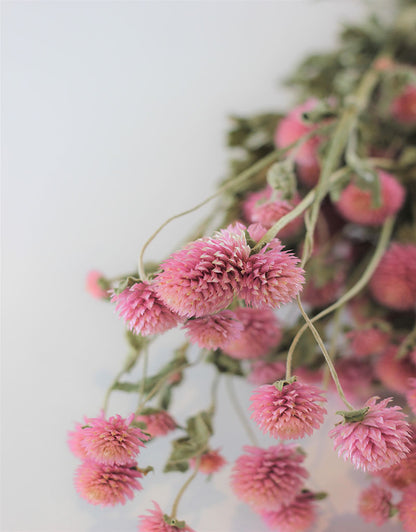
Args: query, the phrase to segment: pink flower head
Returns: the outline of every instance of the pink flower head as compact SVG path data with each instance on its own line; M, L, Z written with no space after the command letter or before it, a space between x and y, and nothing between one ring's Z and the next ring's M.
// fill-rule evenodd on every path
M327 400L322 396L323 392L314 386L295 382L284 384L284 380L274 385L263 385L256 389L251 398L251 404L250 408L253 412L251 416L259 426L264 433L269 433L272 437L286 439L297 439L312 434L313 429L317 429L322 422L327 410L320 405Z
M400 407L396 406L392 407L386 406L392 398L385 399L376 404L378 397L372 397L366 403L364 408L368 407L368 411L364 413L361 421L346 421L338 424L330 432L330 437L334 439L334 446L338 451L338 455L351 461L356 468L366 471L376 471L388 467L397 463L405 457L409 450L410 428Z
M84 436L84 429L82 428L87 422L87 420L84 424L76 423L74 431L68 432L68 445L72 453L79 458L83 459L87 458L87 453L82 443Z
M412 427L410 450L408 454L398 463L390 467L378 471L377 475L381 477L388 485L394 488L402 489L411 484L416 483L416 436L414 428Z
M305 468L299 464L304 461L304 456L299 453L294 446L280 444L266 449L246 445L244 449L247 453L238 458L233 467L231 482L234 493L242 500L253 507L256 511L267 510L274 510L279 504L290 503L302 486L303 480L308 474Z
M316 519L316 503L314 494L307 492L302 492L297 495L293 501L288 504L283 504L277 509L270 511L265 511L261 512L261 516L264 521L270 528L279 532L303 532L310 528Z
M368 226L381 226L388 217L397 213L403 204L405 196L405 190L395 177L383 171L378 170L381 190L381 207L375 207L372 203L372 197L370 191L362 189L352 182L343 190L337 203L336 204L338 209L345 219L351 222Z
M333 268L334 276L322 284L312 277L305 284L302 294L302 300L313 307L322 307L327 306L336 300L339 296L345 280L345 271Z
M405 393L408 385L408 378L416 378L416 366L408 355L399 359L397 357L398 347L395 345L390 345L376 362L375 369L377 377L379 378L386 387L399 393Z
M406 398L409 406L414 414L416 415L416 378L412 378L408 380L408 389L406 393Z
M116 311L124 318L128 328L136 334L140 334L144 336L162 333L176 326L179 320L177 316L167 308L165 304L157 296L153 286L147 280L128 287L119 294L113 294L111 301L116 303Z
M104 275L101 272L94 270L88 272L86 279L86 288L87 292L94 297L98 299L103 299L108 297L109 295L108 291L103 288L99 283L100 279L105 279Z
M189 527L183 522L175 520L163 513L159 505L153 500L154 510L148 510L148 516L140 516L139 532L196 532ZM175 521L178 523L179 527L174 525Z
M298 140L318 127L317 125L305 123L302 119L302 114L313 109L318 102L314 99L310 99L302 104L294 108L284 119L279 122L274 139L277 148L283 148L288 146ZM318 149L321 139L318 135L306 140L296 152L295 160L297 165L300 178L305 185L310 186L316 185L320 172L320 166L318 158Z
M352 352L355 356L362 357L366 357L370 355L380 354L387 346L390 338L390 334L388 331L388 325L381 327L370 322L368 324L364 324L360 327L351 331L346 334Z
M277 346L281 340L282 336L278 321L273 311L268 309L259 310L240 307L235 309L235 313L238 319L243 324L244 328L238 339L229 342L222 347L223 351L231 357L240 359L255 358L265 355L273 348Z
M300 201L297 193L291 201L283 200L279 191L274 191L270 185L260 191L249 193L242 207L245 218L251 223L259 223L267 229L273 226L275 222L290 212ZM279 231L279 237L284 239L289 238L297 233L303 225L303 218L300 216L287 224L284 228Z
M383 525L389 518L391 507L392 493L382 486L373 483L360 494L359 505L359 512L365 521L373 523L379 526Z
M135 415L135 421L144 423L146 426L145 430L149 433L151 437L163 436L176 429L176 422L168 412L164 410L149 409L149 411L145 411L145 414Z
M219 452L219 450L211 450L206 452L201 456L199 465L198 472L203 473L209 475L219 471L225 466L227 462L224 458ZM191 458L190 463L192 467L195 467L196 462L196 458Z
M225 308L232 302L234 295L240 286L244 265L250 254L250 250L245 237L245 228L241 223L220 231L213 237L200 239L189 244L184 248L170 256L161 266L163 271L156 277L157 292L160 297L170 309L182 316L189 317L200 317L215 313Z
M403 497L399 505L399 517L405 532L415 532L416 528L416 482L406 488L403 493Z
M236 314L229 310L224 310L215 314L189 320L185 323L186 334L192 343L196 343L199 347L209 349L216 349L229 342L239 338L243 330L243 325L238 319Z
M410 310L416 306L416 245L410 244L406 244L392 243L383 256L369 283L370 290L372 295L377 302L389 308L401 311L406 310Z
M404 124L411 125L416 124L416 85L407 85L403 92L393 101L391 109L391 113L396 120Z
M134 417L134 413L129 418L123 419L119 414L106 420L103 415L97 418L88 418L86 421L89 425L82 429L82 439L81 444L85 451L88 458L97 462L108 466L129 464L138 454L143 444L148 438L139 428L130 425Z
M270 362L259 360L251 363L250 372L248 376L248 381L254 385L271 384L277 380L282 379L285 374L285 363L280 361Z
M113 506L117 504L125 504L127 498L131 500L134 496L134 490L141 490L143 486L136 480L143 475L136 468L137 463L133 462L122 465L108 465L96 462L92 460L86 460L77 469L75 481L75 486L80 495L90 503L96 505L109 506Z

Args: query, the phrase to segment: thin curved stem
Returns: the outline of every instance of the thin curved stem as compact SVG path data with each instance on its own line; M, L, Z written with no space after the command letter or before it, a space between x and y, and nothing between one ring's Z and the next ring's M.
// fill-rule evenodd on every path
M228 377L226 380L226 385L230 400L236 412L236 413L245 429L249 438L254 446L260 446L255 435L245 416L245 415L238 401L233 384L232 377Z
M186 481L181 488L178 493L174 501L172 508L171 517L172 519L176 519L178 506L181 499L184 493L188 487L197 475L201 459L201 455L196 458L195 469L194 471L191 475Z

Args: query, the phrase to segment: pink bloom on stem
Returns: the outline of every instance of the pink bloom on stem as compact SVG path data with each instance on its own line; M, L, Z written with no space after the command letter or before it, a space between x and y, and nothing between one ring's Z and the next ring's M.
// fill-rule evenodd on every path
M360 327L351 331L346 334L352 353L356 356L361 357L366 357L370 355L380 354L387 347L390 336L390 332L387 331L387 327L384 329L370 322L368 324L364 324Z
M153 500L154 509L148 511L148 515L144 516L139 516L140 521L139 526L139 532L194 532L194 530L189 527L183 522L177 521L180 527L174 525L175 520L163 513L159 505Z
M232 301L241 283L242 271L250 253L250 249L245 238L245 227L240 223L218 232L214 237L200 239L189 244L181 250L171 255L161 266L162 271L156 278L156 284L158 295L170 309L184 317L200 317L215 313L227 307Z
M260 360L252 362L250 368L250 372L248 376L248 381L254 385L271 384L277 380L282 379L285 375L286 367L284 362L280 361L270 362Z
M398 346L394 345L390 345L376 362L375 369L377 376L387 388L403 394L407 388L409 378L416 378L416 366L408 355L399 359L397 358Z
M85 460L76 471L75 486L80 495L90 503L96 505L109 506L113 506L117 504L125 504L127 498L131 500L134 496L134 490L141 490L142 486L137 479L142 477L142 473L136 469L136 462L132 462L122 465L108 465L96 462L92 460Z
M84 424L76 423L74 431L68 432L68 445L72 453L79 458L83 459L87 458L87 452L82 444L84 436L84 429L82 428L87 422L87 420Z
M109 295L108 291L103 288L99 284L100 279L105 279L104 275L101 272L94 270L88 272L86 279L86 288L87 292L94 297L98 299L103 299L108 297Z
M250 408L253 412L251 417L259 426L263 433L269 433L273 438L292 439L302 438L306 435L311 435L314 429L318 429L328 411L320 405L327 400L322 396L323 392L314 386L295 382L284 384L281 380L282 388L267 384L261 386L252 394Z
M368 409L361 421L345 421L335 426L329 433L330 437L334 439L334 446L338 451L338 455L346 460L350 460L357 469L373 472L394 465L404 458L409 451L410 427L405 420L405 415L399 406L387 407L392 398L385 399L376 404L378 397L372 397L364 404Z
M83 428L81 445L85 450L87 457L99 463L110 466L115 465L124 465L128 464L136 457L144 443L149 437L138 428L130 425L134 417L134 413L129 418L125 419L118 415L111 417L107 420L103 416L96 418L90 418L86 419L87 426Z
M210 450L201 455L198 471L199 472L209 475L213 473L217 472L223 468L227 463L223 456L219 452L219 450ZM191 458L190 463L192 467L195 467L196 462L196 458Z
M405 532L415 532L416 528L416 482L406 488L403 493L403 497L399 505L399 517Z
M412 378L408 380L408 389L406 393L406 398L409 406L414 414L416 415L416 378Z
M244 449L247 453L238 458L233 467L231 482L232 488L237 497L253 507L256 511L267 510L274 510L280 504L289 503L293 500L303 484L303 480L309 475L306 470L301 464L305 457L299 453L294 446L280 444L266 449L245 445Z
M389 308L400 311L409 310L413 309L416 304L416 245L411 244L407 244L392 243L381 259L381 260L369 283L370 290L372 295L377 302Z
M137 422L141 422L145 423L146 427L144 430L149 433L151 437L163 436L176 429L176 422L168 412L163 410L155 410L151 409L154 411L145 412L144 414L136 415L134 420Z
M256 358L267 354L270 350L278 345L282 337L282 333L277 319L273 311L268 309L260 310L240 307L235 309L235 313L238 319L243 324L244 328L239 338L228 343L222 346L223 351L231 357L241 359Z
M379 526L383 525L389 518L391 507L392 493L382 486L372 483L369 488L366 489L360 494L359 505L358 509L360 514L366 522L374 523Z
M373 205L371 192L368 190L364 190L351 181L342 192L336 206L345 219L351 222L368 226L381 226L388 217L397 213L402 206L405 198L405 190L395 177L383 171L378 170L381 192L381 206L377 207Z
M190 341L202 348L211 349L216 349L229 342L239 338L243 330L244 326L238 319L236 314L229 310L224 310L216 314L188 320L184 326L186 330L186 334Z
M391 109L391 113L396 120L404 124L411 125L416 124L416 85L409 84L405 88L403 92L393 101Z
M307 492L300 492L290 504L283 504L278 508L274 510L261 512L261 516L264 521L270 528L279 532L303 532L310 528L315 521L317 516L316 507L316 501L313 493Z
M410 450L408 454L398 463L390 467L378 471L377 475L381 477L388 485L394 488L402 489L411 484L416 482L416 436L414 427L412 427Z
M135 333L144 336L162 333L176 326L179 320L178 316L171 312L156 294L153 286L147 280L128 287L119 294L113 294L111 301L116 303L116 309L121 317L123 317L129 329Z

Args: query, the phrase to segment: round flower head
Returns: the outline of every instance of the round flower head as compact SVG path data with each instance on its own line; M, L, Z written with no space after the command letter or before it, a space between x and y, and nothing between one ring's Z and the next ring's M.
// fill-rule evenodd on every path
M391 109L392 114L396 121L404 124L411 125L416 124L416 85L407 85L403 92L393 101Z
M372 196L370 191L362 189L352 182L342 191L339 199L336 204L338 209L345 219L351 222L368 226L381 226L389 216L396 214L403 204L405 196L405 190L395 177L379 169L378 173L380 182L381 194L381 207L375 207L372 203Z
M375 300L379 303L389 308L401 311L406 310L410 310L416 306L416 245L393 243L385 253L371 279L369 285L371 293Z
M227 307L231 302L241 282L241 272L250 253L250 249L246 241L244 232L245 228L241 223L218 232L214 237L200 239L189 244L184 248L170 256L161 266L162 271L156 278L156 283L158 295L170 309L182 316L189 317L200 317L215 313Z
M366 522L370 522L380 526L384 524L389 519L391 507L392 493L382 486L373 483L370 487L365 490L360 494L358 511Z
M415 532L416 528L416 482L406 488L403 493L403 497L399 505L399 517L402 525L405 532Z
M116 465L107 465L98 463L92 460L86 460L77 469L75 481L75 486L80 495L90 503L96 505L109 506L113 506L117 504L125 504L127 498L131 500L134 496L134 490L140 490L143 488L137 480L143 476L136 468L137 463L131 462L122 466Z
M295 382L279 381L272 385L267 384L259 387L252 395L250 408L253 412L251 416L259 426L264 433L269 433L272 437L286 439L297 439L312 434L313 429L317 429L322 422L327 410L320 405L327 400L322 396L323 392L314 386Z
M149 438L139 428L130 426L135 414L132 414L129 418L125 419L118 415L105 420L104 415L98 418L91 418L85 419L88 425L83 429L81 445L85 450L87 457L102 464L109 465L124 465L129 463L136 457L140 450L144 445L142 441L146 441Z
M198 472L203 473L209 475L216 472L220 470L225 466L227 462L219 452L219 450L211 450L206 452L201 456L199 465ZM190 463L192 467L195 467L196 462L196 458L191 458Z
M256 511L267 510L274 510L279 504L290 503L294 498L301 487L304 479L308 476L306 469L300 465L304 458L294 447L282 444L264 449L245 445L244 449L247 453L238 458L233 467L231 482L234 493L242 500L253 507Z
M265 523L273 530L280 532L303 532L310 528L316 519L316 503L314 494L307 492L300 492L290 504L282 504L278 509L271 511L265 511L261 512L261 516Z
M414 414L416 415L416 379L412 378L408 380L408 389L406 393L406 398L409 406Z
M405 457L409 450L409 439L410 428L400 407L396 406L392 407L386 406L392 398L385 399L376 404L378 397L372 397L366 403L362 413L362 421L348 421L348 418L330 431L330 437L334 439L334 445L338 452L345 460L350 460L356 468L372 472L388 467L397 463ZM343 412L344 417L348 414Z
M239 338L243 330L243 325L238 319L236 314L229 310L224 310L219 313L189 320L185 323L186 334L190 341L202 348L211 349L216 349L229 342Z
M375 369L377 376L386 387L399 393L405 393L409 382L408 383L409 378L416 378L416 366L411 358L407 355L401 358L397 358L398 347L395 345L390 345L376 362Z
M153 500L154 510L148 510L148 515L144 516L139 516L140 522L138 532L194 532L194 530L187 526L185 522L176 520L163 513L159 505ZM179 526L175 526L176 522Z
M79 458L83 459L87 458L87 454L85 449L82 444L84 436L84 429L82 428L87 422L84 424L76 423L74 431L68 432L68 445L72 453Z
M116 310L124 319L129 329L135 333L144 336L162 333L176 326L179 320L177 316L167 308L165 304L158 298L152 285L147 280L128 287L119 294L113 294L111 301L116 303Z
M285 363L280 361L270 362L263 361L259 360L251 363L250 370L248 377L248 381L254 385L271 384L277 380L284 378L286 368L285 367Z
M146 432L150 434L151 437L163 436L176 429L176 422L168 412L163 410L149 409L142 414L135 416L135 421L144 423Z
M108 297L108 291L101 286L99 282L101 279L105 279L103 274L100 272L95 270L91 270L93 271L88 272L86 279L86 290L94 297L98 299L103 299Z
M235 309L235 313L238 319L243 325L244 329L238 339L229 342L222 346L222 350L231 357L241 359L246 359L259 357L268 353L270 349L277 346L281 340L282 336L278 321L273 311L268 309L259 310L240 307Z
M388 331L388 325L384 328L375 325L370 322L370 323L364 325L347 333L346 336L349 342L350 348L354 355L360 357L366 357L370 355L380 354L387 346L390 338L390 334Z
M416 436L414 427L412 427L410 450L406 457L396 464L388 468L382 469L376 473L389 485L394 488L402 489L411 484L416 483Z

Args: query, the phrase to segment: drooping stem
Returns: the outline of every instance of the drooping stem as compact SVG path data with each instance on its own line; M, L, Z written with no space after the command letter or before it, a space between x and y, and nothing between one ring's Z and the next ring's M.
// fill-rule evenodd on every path
M201 458L199 455L196 459L195 468L193 473L188 478L179 491L174 501L172 508L171 514L171 518L174 519L177 517L177 511L179 503L184 493L188 487L195 478L197 476Z
M232 378L231 376L226 379L226 386L229 397L237 415L246 431L249 438L254 446L259 446L259 444L253 430L249 424L241 407L237 398L233 384Z

